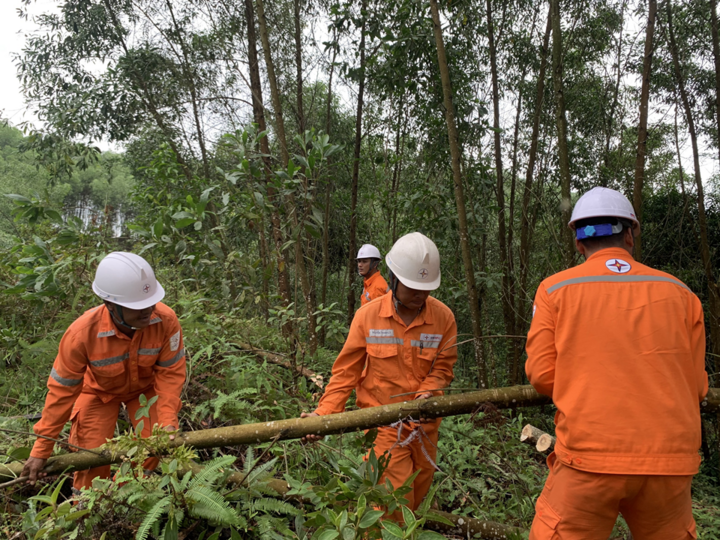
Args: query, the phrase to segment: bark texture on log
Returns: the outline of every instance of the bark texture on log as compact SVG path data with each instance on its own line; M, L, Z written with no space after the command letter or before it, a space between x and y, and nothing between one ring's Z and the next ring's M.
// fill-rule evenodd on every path
M211 448L225 446L250 445L277 440L297 439L309 434L328 435L362 430L387 425L406 418L426 418L445 417L472 413L485 403L491 403L498 408L509 408L549 404L551 399L538 393L529 385L493 389L405 402L325 416L284 420L216 428L179 434L168 446L175 447L185 444L196 448ZM121 461L121 456L112 456L108 450L101 447L92 452L79 452L50 458L44 471L51 474L87 469ZM720 389L712 387L701 407L702 412L720 412ZM21 474L23 463L0 464L0 481L16 478Z

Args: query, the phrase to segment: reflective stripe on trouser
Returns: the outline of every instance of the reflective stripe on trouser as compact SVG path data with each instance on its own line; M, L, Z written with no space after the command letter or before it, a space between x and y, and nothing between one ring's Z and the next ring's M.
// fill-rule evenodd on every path
M378 434L374 446L375 452L378 457L392 448L392 456L380 482L383 483L387 477L396 489L402 485L416 470L421 469L412 486L414 490L404 496L409 501L408 506L413 510L417 509L427 494L431 486L435 470L432 464L428 462L421 448L421 444L425 444L425 449L433 461L437 462L437 449L439 421L422 424L430 442L424 437L416 439L405 447L395 446L398 438L398 429L389 427L382 427L378 429ZM405 440L412 432L405 424L400 439Z
M134 427L138 424L135 415L140 406L137 393L127 396L121 396L105 403L95 394L81 393L74 405L71 418L72 424L69 440L71 444L90 449L97 448L114 436L115 428L121 404L125 403L128 411L128 415ZM108 478L110 474L110 465L75 472L73 486L77 489L84 487L90 487L94 478ZM147 437L151 435L153 425L158 422L155 403L150 410L150 422L145 419L142 436ZM143 467L148 470L154 470L160 461L156 458L149 458L144 462ZM148 400L156 394L153 389L143 392Z
M536 513L528 540L608 540L619 514L622 514L635 540L684 540L697 538L691 503L691 476L666 476L603 474L589 473L571 468L557 460L554 453L547 458L550 470L545 486L536 504Z

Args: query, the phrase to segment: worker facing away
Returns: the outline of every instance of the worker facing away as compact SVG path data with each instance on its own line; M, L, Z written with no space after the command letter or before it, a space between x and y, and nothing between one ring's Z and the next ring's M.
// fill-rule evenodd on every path
M537 289L528 339L526 373L535 390L552 398L557 408L555 419L557 442L548 462L550 473L538 501L529 540L607 540L619 514L623 516L636 540L675 540L696 538L690 492L692 476L698 472L701 437L700 404L709 389L705 364L705 331L701 301L679 279L634 261L632 253L640 225L630 202L618 191L596 187L582 196L575 205L570 224L576 235L576 247L586 260L583 264L545 279Z
M388 292L388 285L379 270L381 259L381 255L378 249L374 245L366 244L359 249L357 256L357 261L358 273L363 279L363 292L361 298L361 306L363 306L371 301L384 295Z
M356 389L356 403L361 409L416 399L425 399L443 393L436 390L448 387L453 378L453 367L457 359L456 343L457 331L455 319L450 309L428 294L440 286L441 277L439 252L432 240L419 233L411 233L399 239L385 258L390 274L391 293L360 308L355 316L343 348L333 366L331 378L315 412L303 413L302 417L325 415L343 412L351 392ZM391 458L381 481L388 478L396 489L419 470L412 485L413 491L406 495L411 509L416 510L428 492L432 482L436 462L439 418L421 424L416 420L379 428L374 450L378 456L388 451ZM303 438L304 442L319 440L317 436L310 435Z
M99 263L92 289L105 303L86 312L70 325L63 337L47 383L48 392L41 420L33 427L36 434L56 439L68 420L72 421L69 443L85 449L97 448L113 437L121 405L125 405L134 428L137 424L136 413L140 407L139 396L144 394L147 399L159 397L149 411L150 421L144 420L142 436L149 437L155 424L172 433L177 430L181 391L185 380L186 366L182 331L175 313L161 302L164 292L149 264L141 257L132 253L112 252ZM38 437L22 472L31 484L44 475L42 470L54 447L53 441ZM94 477L109 477L110 465L74 473L74 488L90 487ZM153 470L158 464L157 458L148 458L143 465L146 470Z

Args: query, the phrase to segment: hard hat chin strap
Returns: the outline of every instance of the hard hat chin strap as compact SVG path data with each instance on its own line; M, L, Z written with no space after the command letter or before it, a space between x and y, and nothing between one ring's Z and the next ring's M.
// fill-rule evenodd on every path
M139 329L130 325L125 322L124 317L122 306L113 303L114 308L119 312L116 315L115 310L109 310L113 319L115 323L126 328L133 330L134 331Z
M389 271L390 285L390 289L392 292L394 305L397 313L399 305L406 309L410 309L405 305L401 302L397 296L396 292L399 281L397 277L390 269ZM423 310L424 304L418 310L418 314Z

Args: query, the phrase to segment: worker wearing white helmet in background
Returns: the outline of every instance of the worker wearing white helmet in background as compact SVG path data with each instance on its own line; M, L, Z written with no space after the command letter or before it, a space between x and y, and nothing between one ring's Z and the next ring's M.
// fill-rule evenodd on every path
M705 331L701 301L677 278L633 260L634 241L641 227L630 202L618 191L599 187L586 192L576 203L569 226L576 232L576 247L587 262L543 280L538 289L533 308L533 318L528 336L526 371L530 382L539 393L550 396L557 407L555 451L548 457L549 475L537 505L529 540L607 540L620 512L637 540L697 538L691 505L691 479L698 472L701 437L700 403L709 389L705 365Z
M453 379L453 367L457 359L456 341L457 327L452 311L440 301L429 296L430 292L438 288L441 281L439 250L430 239L419 233L411 233L398 240L385 258L390 272L392 293L368 304L356 313L346 342L333 367L332 376L315 412L303 413L302 417L342 413L352 390L356 391L356 404L362 408L398 403L410 399L424 399L443 393L436 390L446 388ZM428 492L434 475L440 418L424 423L406 422L397 427L379 427L374 449L378 457L387 451L392 456L383 477L389 480L396 489L415 473L419 472L412 485L413 489L406 497L410 508L417 509ZM317 436L306 436L303 441L317 441Z
M165 294L150 265L141 257L132 253L112 252L99 263L92 290L103 300L103 304L88 311L70 325L62 339L47 385L49 390L40 421L33 427L36 434L56 440L68 420L72 421L69 442L75 446L92 449L100 446L113 436L121 405L126 405L133 428L140 421L135 415L141 406L139 398L143 394L149 402L154 396L158 398L149 410L150 421L144 420L142 437L150 436L154 425L158 424L168 431L176 431L179 426L178 413L181 406L180 395L185 380L186 366L182 333L178 319L172 309L160 302ZM28 477L31 484L44 475L42 470L55 445L52 440L38 438L21 474ZM74 488L90 487L94 477L109 477L110 466L75 472ZM142 465L147 469L154 469L158 463L157 458L150 458Z
M387 283L379 271L379 267L381 260L381 255L379 250L374 245L366 244L359 249L356 259L357 259L358 274L364 279L364 286L361 298L361 305L364 305L388 292L388 288Z

